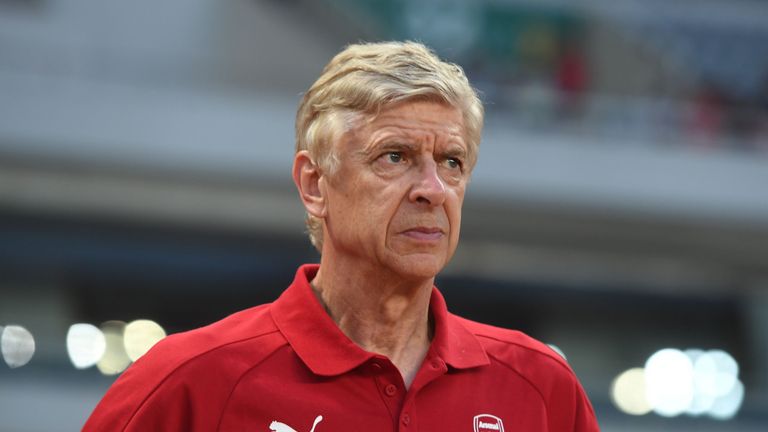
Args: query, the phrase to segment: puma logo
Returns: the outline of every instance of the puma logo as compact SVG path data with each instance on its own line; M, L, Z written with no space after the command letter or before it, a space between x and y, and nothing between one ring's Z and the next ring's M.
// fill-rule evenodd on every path
M275 421L272 421L269 426L271 432L299 432L284 423ZM317 424L323 420L323 415L318 415L315 419L310 432L314 432Z

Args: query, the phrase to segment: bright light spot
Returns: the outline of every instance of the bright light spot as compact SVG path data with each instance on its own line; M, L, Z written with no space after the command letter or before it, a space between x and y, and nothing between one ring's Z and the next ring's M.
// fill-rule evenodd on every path
M35 350L35 342L31 333L21 326L10 325L3 328L0 337L0 348L5 362L11 368L17 368L25 365L30 361L34 354Z
M701 390L711 395L719 397L730 393L737 381L739 370L738 364L732 356L721 350L710 350L705 355L708 359L710 376L709 374L706 384L702 384Z
M711 411L720 398L732 392L738 378L738 365L731 355L721 350L713 350L705 352L700 350L687 350L686 353L693 362L694 368L694 385L695 393L693 402L687 413L693 415L700 415Z
M648 402L646 395L645 372L643 368L634 368L624 372L618 376L613 382L611 390L611 396L614 403L622 412L633 415L645 415L653 409Z
M553 344L547 344L550 348L562 357L563 359L567 360L567 358L563 351L557 346Z
M741 381L737 379L732 387L731 391L727 394L717 398L708 413L712 417L719 420L729 420L737 413L741 406L744 396L744 387Z
M98 369L105 375L114 375L120 373L126 369L131 362L125 351L123 344L123 339L125 323L120 321L107 321L101 325L101 330L104 334L106 345L106 349L104 354L97 364Z
M103 357L107 348L105 336L100 329L90 324L79 323L71 325L68 331L66 341L67 349L70 360L77 369L84 369L97 364Z
M130 323L125 327L124 340L124 348L129 358L133 361L135 361L147 352L154 345L166 336L164 329L158 324L153 321L147 320L137 320Z
M628 414L639 415L647 413L651 409L661 416L673 417L684 413L693 416L707 415L720 420L727 420L735 416L741 406L744 396L744 384L738 379L739 365L731 355L721 350L704 351L699 349L689 349L684 352L676 349L664 349L655 353L648 359L644 368L631 369L618 376L612 384L611 396L615 405L622 411Z
M698 387L701 381L707 376L707 367L710 358L706 355L704 351L699 349L689 349L684 351L693 364L694 394L690 405L685 413L692 416L698 416L704 414L711 408L714 401L714 397L703 392Z
M668 417L676 416L686 411L693 401L694 394L693 375L693 365L689 357L680 350L672 349L663 349L652 355L647 361L645 367L645 377L647 397L649 403L657 414Z
M694 416L698 416L707 413L712 407L715 401L715 397L708 395L695 391L690 406L686 409L685 413Z

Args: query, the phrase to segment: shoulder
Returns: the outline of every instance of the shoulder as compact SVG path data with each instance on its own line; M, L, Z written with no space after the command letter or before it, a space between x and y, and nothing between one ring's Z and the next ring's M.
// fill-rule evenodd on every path
M477 338L491 355L498 354L514 354L509 360L513 360L517 357L548 363L555 364L568 368L567 363L563 357L547 345L520 331L507 329L477 322L453 315L452 318L459 322Z
M493 326L472 321L452 314L452 319L454 319L476 337L485 350L491 361L503 366L512 372L521 376L539 389L571 383L578 386L578 381L572 369L564 358L547 345L522 332Z
M237 383L241 376L287 344L281 333L277 329L271 317L269 305L263 305L236 313L213 324L187 332L171 335L160 342L122 374L109 390L92 414L84 430L99 430L106 425L119 425L126 430L158 429L169 430L207 430L207 426L214 425L232 389Z
M240 311L210 325L189 331L171 335L160 342L134 365L144 367L161 366L169 372L191 362L206 362L220 353L225 352L230 356L241 350L246 350L250 342L258 341L257 347L262 347L262 351L265 355L274 344L264 343L277 335L276 341L279 345L283 340L271 317L269 304Z
M192 372L213 365L221 366L221 361L232 367L241 360L251 364L285 343L271 317L268 305L262 305L238 312L212 324L193 330L168 336L157 344L126 371L123 376L130 376L134 374L141 374L146 383L162 381L165 377L175 374Z
M547 345L519 331L510 330L479 323L452 315L454 319L475 336L485 350L492 364L497 365L492 370L496 373L509 373L521 378L537 391L547 407L548 421L554 430L570 430L582 432L595 432L599 430L593 409L578 379L566 360Z

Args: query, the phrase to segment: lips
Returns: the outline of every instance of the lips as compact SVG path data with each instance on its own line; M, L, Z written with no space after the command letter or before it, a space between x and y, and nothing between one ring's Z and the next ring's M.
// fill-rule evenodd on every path
M415 240L428 241L435 241L440 239L444 236L444 232L441 228L435 227L416 227L403 231L402 234Z

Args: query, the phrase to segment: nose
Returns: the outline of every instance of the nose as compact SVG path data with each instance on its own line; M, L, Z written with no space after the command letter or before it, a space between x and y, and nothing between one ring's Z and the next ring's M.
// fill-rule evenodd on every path
M411 202L422 203L431 206L439 206L443 204L446 198L446 190L444 182L440 177L437 171L437 164L432 160L427 163L423 164L417 172L417 177L410 191L409 198Z

